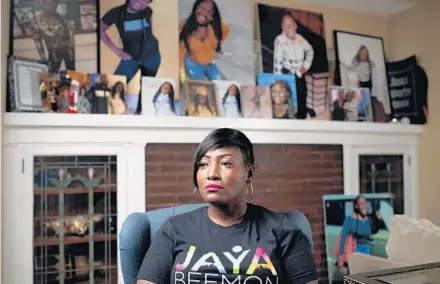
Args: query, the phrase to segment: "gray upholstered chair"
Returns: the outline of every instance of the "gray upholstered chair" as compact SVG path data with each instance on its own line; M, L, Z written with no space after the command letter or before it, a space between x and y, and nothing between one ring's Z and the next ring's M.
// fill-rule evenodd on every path
M152 239L159 229L169 217L188 212L207 205L208 204L190 204L173 207L160 209L147 212L130 214L123 223L119 238L120 262L122 270L124 282L126 284L131 284L136 283L136 278L144 257L150 245ZM292 227L298 228L302 230L309 241L312 250L313 246L312 234L310 224L305 216L299 211L284 213L291 222Z

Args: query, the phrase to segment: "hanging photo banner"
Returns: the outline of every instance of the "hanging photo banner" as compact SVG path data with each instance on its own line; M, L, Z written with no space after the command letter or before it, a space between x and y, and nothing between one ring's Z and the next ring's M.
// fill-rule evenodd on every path
M393 117L403 123L420 124L426 123L427 119L427 101L428 81L426 73L418 64L415 56L412 56L400 61L392 62L387 63L387 71L388 75L390 99Z

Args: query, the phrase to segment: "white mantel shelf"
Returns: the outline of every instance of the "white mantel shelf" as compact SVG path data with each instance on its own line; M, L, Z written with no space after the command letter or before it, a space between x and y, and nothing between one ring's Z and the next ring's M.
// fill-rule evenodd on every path
M331 144L360 143L413 144L423 130L423 126L386 123L369 123L322 121L256 119L244 118L237 119L225 118L173 117L120 116L112 115L85 115L30 113L6 113L4 117L5 135L5 142L10 144L23 143L52 143L61 142L108 143L157 143L161 142L192 143L200 142L207 133L215 128L228 127L235 128L243 131L250 136L254 143L316 143Z

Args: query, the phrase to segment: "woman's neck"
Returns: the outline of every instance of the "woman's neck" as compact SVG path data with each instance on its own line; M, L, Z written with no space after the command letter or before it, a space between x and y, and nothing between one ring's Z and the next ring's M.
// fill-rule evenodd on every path
M210 204L207 211L210 219L215 223L221 226L226 227L234 225L242 222L247 209L247 203L243 201L238 203L220 204Z

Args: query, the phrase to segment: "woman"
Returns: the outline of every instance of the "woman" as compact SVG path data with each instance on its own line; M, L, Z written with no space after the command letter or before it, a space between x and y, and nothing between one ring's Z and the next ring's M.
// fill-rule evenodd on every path
M150 6L151 0L126 0L125 4L114 8L110 10L102 17L100 25L100 38L121 60L115 72L116 75L122 75L127 77L128 84L140 69L142 76L156 77L161 61L161 57L157 38L154 36L152 28L152 16L153 12ZM106 32L112 24L117 27L123 47L122 50L112 41ZM139 94L126 94L128 95L137 96L139 100L137 107L136 113L141 113L141 103Z
M272 102L273 118L278 119L293 119L295 115L293 107L290 101L291 96L291 92L288 84L283 81L275 81L270 87Z
M184 68L187 79L194 80L222 80L221 75L214 61L216 52L221 52L222 44L228 39L230 32L230 28L227 24L222 22L220 13L217 4L212 0L196 0L193 6L192 13L183 24L181 24L179 37L180 47L180 58Z
M39 0L39 6L42 12L34 17L31 23L31 33L41 60L48 61L49 73L59 73L62 62L64 61L66 70L75 70L75 39L72 30L67 22L57 11L59 0ZM45 49L46 48L48 52L48 56L46 56Z
M121 115L125 115L126 114L125 93L125 88L124 83L121 82L117 82L113 87L112 89L110 98L108 100L108 108L109 114Z
M297 92L298 109L297 118L302 119L306 119L310 111L307 107L307 84L305 79L305 75L312 65L314 57L314 52L313 48L307 40L299 34L297 32L297 23L293 16L290 12L286 12L282 18L282 33L276 37L274 44L274 74L283 74L283 70L285 70L290 74L295 75Z
M232 84L227 90L222 100L222 104L224 112L224 117L234 117L234 118L243 116L242 115L241 104L240 92L238 86L234 84Z
M190 116L213 117L217 117L218 115L215 109L211 106L209 96L210 92L208 88L204 86L194 86L193 89L195 93L193 100L189 107L189 114Z
M368 88L372 93L372 88L373 84L372 79L372 70L375 66L374 62L370 60L369 51L365 45L361 45L351 64L348 67L348 71L356 73L360 88Z
M233 129L225 128L212 131L200 144L195 157L193 172L193 181L195 189L209 205L193 211L170 218L161 228L154 239L145 257L138 276L138 284L187 283L317 283L317 272L308 241L300 229L290 229L283 227L283 215L249 202L254 194L252 183L255 173L253 145L243 133Z
M176 116L176 112L174 98L174 89L171 83L169 82L164 82L154 96L152 101L155 111L155 115L158 116Z
M345 97L346 99L344 103L343 107L345 114L345 120L348 121L358 121L359 117L358 112L358 102L355 97L355 92L352 90L346 90L345 93Z
M347 237L350 236L356 240L355 252L366 254L370 254L370 239L373 234L376 234L380 227L385 226L379 212L377 210L372 216L368 215L368 204L366 200L363 196L358 196L353 203L353 214L345 218L342 228L339 246L338 267L342 268L348 264L345 261L345 245Z

